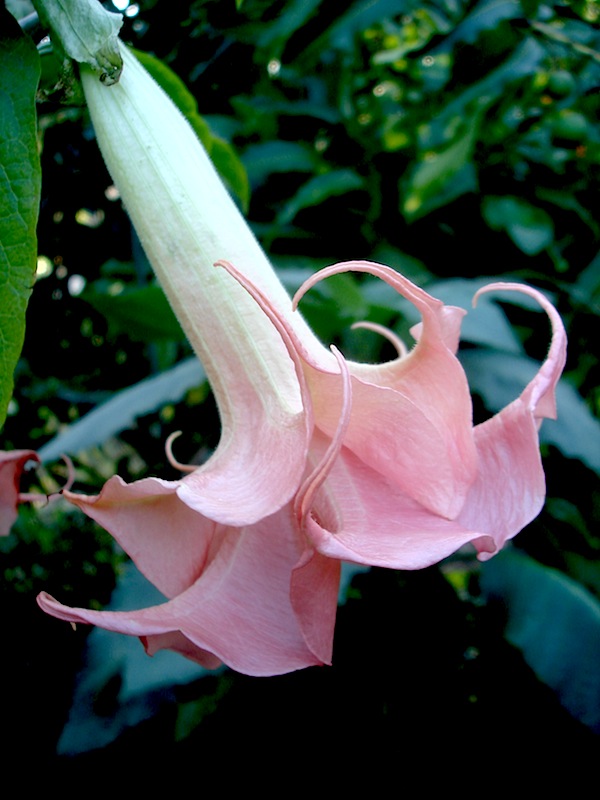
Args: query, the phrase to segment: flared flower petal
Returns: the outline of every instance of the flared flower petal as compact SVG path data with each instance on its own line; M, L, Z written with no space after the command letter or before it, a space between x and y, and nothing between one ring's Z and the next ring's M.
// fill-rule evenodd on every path
M304 522L304 530L313 545L320 553L329 557L362 564L399 569L420 569L439 562L466 544L477 542L479 549L495 550L493 535L469 528L457 521L448 520L430 511L404 493L357 457L353 452L344 448L334 463ZM312 452L317 453L327 445L327 439L317 432L312 444Z
M220 524L188 508L177 496L178 482L149 478L128 484L115 475L104 486L98 496L88 496L64 491L63 496L110 532L119 544L136 564L138 568L166 597L173 598L190 587L202 573L210 557L211 547Z
M367 365L350 364L353 379L353 414L344 442L345 446L407 494L432 511L450 519L454 518L460 509L476 471L476 460L472 429L472 413L469 389L465 374L456 356L457 322L464 314L462 310L449 308L388 267L370 262L345 262L322 270L310 278L296 295L295 302L317 281L341 272L354 271L372 274L382 279L415 305L423 317L418 340L410 354L385 365L385 369L369 370ZM331 436L336 423L329 410L327 400L334 390L330 376L313 364L309 377L316 425Z
M556 405L555 390L566 361L566 333L560 316L544 295L528 286L508 283L495 283L487 286L478 293L497 291L514 291L524 293L536 299L548 315L551 323L552 337L548 355L538 372L519 397L490 419L476 426L474 432L478 458L478 471L458 519L462 524L482 530L493 530L497 549L535 518L542 508L545 497L545 478L539 450L538 430L543 417L556 418ZM493 553L486 555L482 553L479 558L489 558Z
M54 616L67 621L101 625L104 629L141 637L151 652L174 643L179 651L206 665L206 651L235 669L250 675L274 675L317 664L330 663L334 615L330 612L316 617L312 614L307 624L312 644L318 644L316 651L307 644L297 612L302 613L302 608L293 609L290 597L290 577L302 555L302 543L298 537L288 508L245 529L229 528L223 532L217 551L199 579L186 590L164 604L136 611L120 612L96 611L63 606L47 594L38 596L39 606ZM317 560L302 580L305 584L320 587L319 591L330 595L333 588L337 594L336 572L326 561Z
M343 445L354 407L352 385L347 367L339 355L342 380L343 404L337 431L331 439L316 429L311 444L311 458L316 464L296 495L295 508L299 526L318 553L332 558L369 565L405 569L417 569L432 565L468 543L475 543L480 550L494 551L494 537L469 530L454 522L440 517L409 497Z

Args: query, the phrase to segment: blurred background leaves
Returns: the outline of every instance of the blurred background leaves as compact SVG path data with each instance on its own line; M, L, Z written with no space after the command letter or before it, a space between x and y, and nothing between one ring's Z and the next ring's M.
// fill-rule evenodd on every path
M482 566L462 552L439 567L409 575L376 570L354 576L342 598L333 667L267 680L224 674L181 680L165 665L162 680L126 692L129 659L109 635L104 658L114 669L79 674L76 704L70 709L78 668L98 664L98 649L84 650L88 631L75 632L34 609L33 593L42 587L80 605L105 604L115 583L131 607L141 590L104 533L70 509L48 508L38 520L25 509L14 533L2 545L4 613L30 635L4 668L11 688L7 718L51 718L41 751L56 772L159 756L182 769L202 752L208 763L222 751L253 753L260 765L266 749L290 764L308 725L314 732L313 748L344 740L350 754L365 748L410 756L442 744L456 755L468 740L471 754L509 730L511 745L577 746L581 755L597 747L600 671L594 664L600 638L599 368L597 343L600 284L598 197L600 170L600 7L597 3L524 0L274 0L163 2L124 3L123 39L139 50L192 123L291 292L321 265L362 257L388 263L441 299L468 308L461 355L472 386L476 422L517 396L546 352L550 329L542 313L516 297L482 298L474 311L470 300L481 284L498 279L527 282L545 291L557 305L570 335L567 368L559 393L559 420L541 427L549 499L542 513L515 541L511 551ZM51 462L65 448L76 460L77 489L92 493L115 471L128 481L150 474L176 478L163 453L166 435L180 429L176 458L185 462L206 458L219 439L218 417L208 388L154 279L97 150L86 110L54 90L57 68L49 49L43 50L39 121L43 175L37 282L27 312L27 336L4 431L4 447L35 447ZM348 358L371 361L393 357L389 344L371 332L349 328L362 318L390 326L410 345L414 311L377 281L352 275L327 280L304 297L300 308L325 343L336 342ZM87 716L86 747L70 747L66 728L59 757L53 756L63 723ZM32 682L51 690L59 673L62 692L23 701ZM31 481L59 487L62 467L53 465ZM61 655L51 643L39 654L37 642L64 642ZM24 742L28 725L23 724L14 746Z

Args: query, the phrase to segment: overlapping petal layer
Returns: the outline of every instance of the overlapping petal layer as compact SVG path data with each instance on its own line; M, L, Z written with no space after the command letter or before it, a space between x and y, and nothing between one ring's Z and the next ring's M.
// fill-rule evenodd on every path
M97 611L65 607L43 592L38 598L39 605L47 612L63 620L101 625L104 629L141 637L150 654L168 646L206 666L214 667L217 659L242 672L253 675L274 675L330 661L339 572L336 564L318 557L307 564L298 580L297 593L314 586L323 603L322 613L308 615L300 606L304 603L312 604L314 598L297 599L293 608L290 588L291 578L302 554L303 543L296 533L289 507L247 528L217 527L207 549L205 545L206 530L199 514L188 510L164 531L164 540L155 552L165 554L169 540L188 513L198 518L196 531L193 519L187 521L193 526L182 535L192 538L197 532L201 541L199 562L211 551L198 577L172 599L160 605L136 611L119 612ZM146 551L157 545L158 524L144 543L144 527L128 529L124 537L133 552L139 544ZM149 565L145 552L138 564L160 581L161 568L158 559ZM122 530L117 509L108 524ZM299 621L304 618L310 620L306 637ZM185 570L184 559L177 558L179 577ZM188 555L194 561L195 549L192 545ZM126 507L126 517L133 510Z
M465 373L454 353L458 319L464 314L463 310L445 306L390 268L375 263L358 261L341 263L320 271L302 286L302 293L319 280L340 272L353 271L367 272L382 278L418 307L423 319L417 344L408 355L389 363L386 369L369 370L367 365L349 364L352 380L352 409L343 444L358 455L360 459L431 511L451 519L458 513L476 473L476 457L472 431L472 415L470 395ZM342 385L338 375L317 363L297 335L285 316L279 313L267 297L233 266L222 262L248 290L280 331L286 335L303 361L312 402L315 425L331 437L339 423Z
M506 283L494 283L484 288L478 294L493 291L517 291L533 297L547 313L552 326L552 339L548 354L539 371L520 396L490 419L476 426L474 432L478 458L478 471L458 520L463 524L483 530L493 530L497 550L540 513L545 497L545 480L539 447L538 431L543 418L555 419L557 415L555 391L566 361L566 334L559 314L543 294L528 286ZM482 553L481 559L489 557Z
M493 283L478 292L522 292L534 298L549 316L553 336L546 360L519 398L486 422L473 427L471 403L465 374L454 354L463 310L445 306L387 267L369 262L344 262L322 270L303 285L293 302L319 280L344 271L360 271L379 276L415 304L422 314L416 346L408 355L371 369L371 365L350 364L352 409L343 412L343 384L338 375L314 364L286 321L248 280L231 265L225 265L249 291L304 360L313 405L316 430L311 442L312 457L335 441L336 459L329 454L327 475L321 475L319 492L309 514L303 499L302 529L318 551L331 557L367 564L412 569L433 564L470 541L485 560L538 515L544 501L545 483L537 433L542 417L556 417L555 389L566 360L566 334L558 313L542 293L523 284ZM408 455L400 451L405 442ZM324 515L320 504L329 509Z
M379 369L371 379L367 365L350 365L353 377L353 413L344 443L366 463L386 476L400 488L427 508L451 520L458 511L477 470L473 440L470 395L465 374L455 354L455 320L464 314L463 310L445 306L390 268L368 262L345 262L321 271L301 288L305 291L318 280L345 271L367 272L383 279L417 307L422 315L421 331L416 345L408 355L391 363L385 371ZM309 385L313 386L312 397L328 398L333 390L330 376L314 362L306 361L310 366ZM315 401L315 419L322 430L331 434L335 421L328 412L327 403Z
M400 569L419 569L435 564L465 545L476 541L481 549L495 550L493 535L471 530L457 521L447 519L431 512L357 457L352 451L342 448L304 520L304 532L316 549L327 557L364 564ZM318 432L313 438L313 453L325 448L328 439Z

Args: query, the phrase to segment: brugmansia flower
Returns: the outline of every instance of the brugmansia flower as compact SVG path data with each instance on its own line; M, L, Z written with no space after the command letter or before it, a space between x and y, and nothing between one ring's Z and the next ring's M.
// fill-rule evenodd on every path
M62 455L68 473L67 480L62 489L49 495L38 493L25 493L21 491L21 480L27 464L37 465L41 462L38 453L32 450L16 450L12 451L0 451L0 536L8 535L12 526L17 518L19 505L24 503L49 502L61 496L62 492L70 488L74 479L74 472L73 465L69 457Z
M323 348L298 314L188 125L168 99L130 54L126 53L122 82L109 88L100 84L90 72L82 72L84 89L102 152L156 273L211 381L222 420L221 441L208 462L176 482L151 477L129 485L113 476L95 498L64 492L67 498L108 529L149 579L170 599L161 605L136 611L106 612L66 607L44 593L37 600L53 616L139 636L150 654L167 647L211 667L222 661L247 674L267 675L330 662L341 560L410 570L431 565L470 542L485 559L539 513L545 494L537 431L542 417L555 416L554 390L565 361L565 333L557 312L538 291L514 284L494 284L485 290L522 291L536 298L550 317L553 334L548 358L520 397L494 417L474 428L468 382L456 355L463 310L443 304L388 267L367 262L342 263L317 273L301 290L338 271L363 271L383 279L417 307L422 318L413 350L381 366L347 363L340 353Z
M22 475L27 462L39 462L39 458L36 452L31 450L15 450L13 451L0 451L0 536L5 536L9 534L11 528L17 517L19 503L32 499L39 499L38 497L23 494L20 489Z

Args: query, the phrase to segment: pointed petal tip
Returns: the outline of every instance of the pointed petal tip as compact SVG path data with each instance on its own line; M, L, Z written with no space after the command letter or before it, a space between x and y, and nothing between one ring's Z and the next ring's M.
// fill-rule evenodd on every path
M479 297L484 293L506 291L523 293L536 300L540 306L546 313L550 321L552 332L550 346L546 358L534 378L525 388L520 397L537 419L545 418L556 419L557 411L555 393L556 387L565 366L567 353L567 337L563 322L557 310L547 297L540 291L525 284L506 282L495 282L481 288L475 294L473 300L474 306Z
M39 607L46 613L56 618L64 621L73 623L78 622L82 622L88 624L85 619L80 618L72 609L64 605L58 601L52 596L43 590L37 595L36 600Z

